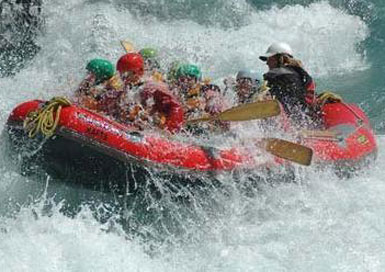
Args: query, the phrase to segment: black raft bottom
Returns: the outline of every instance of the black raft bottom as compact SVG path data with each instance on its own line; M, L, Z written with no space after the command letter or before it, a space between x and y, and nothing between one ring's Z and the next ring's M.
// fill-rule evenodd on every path
M20 173L26 176L36 175L43 171L53 178L62 180L70 184L93 190L104 192L115 192L120 194L129 192L133 192L139 188L144 188L154 190L163 188L154 188L168 185L169 189L178 191L179 186L198 186L202 184L203 179L195 176L190 176L185 173L177 173L178 170L173 171L146 166L141 162L129 157L123 158L121 154L114 154L114 150L107 150L106 147L98 146L98 143L87 142L85 138L66 134L59 130L59 134L48 139L38 136L33 139L29 138L21 127L8 125L3 134L3 138L6 142L7 150L12 158L13 165L15 165Z

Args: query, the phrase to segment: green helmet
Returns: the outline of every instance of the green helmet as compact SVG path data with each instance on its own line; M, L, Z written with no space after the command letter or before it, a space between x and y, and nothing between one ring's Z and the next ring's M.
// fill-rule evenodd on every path
M139 53L141 54L144 59L149 59L157 57L158 53L157 53L156 49L152 48L144 48L142 49L141 49Z
M105 80L109 79L115 74L115 70L113 65L110 61L102 59L93 59L87 64L86 69L88 71L94 74L96 78L96 82L99 83Z
M176 77L177 79L182 76L189 76L194 77L197 79L201 79L201 72L198 66L190 64L181 64L183 65L179 65L177 70L176 73Z

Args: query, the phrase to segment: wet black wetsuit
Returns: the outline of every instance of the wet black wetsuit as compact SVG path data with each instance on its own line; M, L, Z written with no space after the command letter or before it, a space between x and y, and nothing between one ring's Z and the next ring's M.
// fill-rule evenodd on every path
M312 79L308 73L300 67L292 66L284 66L286 67L275 68L264 74L264 78L268 83L268 87L270 87L270 94L280 101L286 113L295 121L303 121L305 114L309 113L310 109L305 99L307 91L307 87L312 81Z

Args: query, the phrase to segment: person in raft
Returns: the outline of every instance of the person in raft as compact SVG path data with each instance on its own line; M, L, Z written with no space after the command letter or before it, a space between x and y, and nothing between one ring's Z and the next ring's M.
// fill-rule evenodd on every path
M173 90L177 93L174 94L179 96L179 91L178 93L177 88L173 88L175 86L176 86L177 79L176 75L179 68L183 63L183 62L179 60L174 60L176 61L172 61L169 66L168 69L166 76L166 81L168 85L172 87L172 90Z
M144 70L145 76L151 80L162 82L160 81L164 81L163 76L161 72L161 68L158 59L158 52L153 48L147 47L140 50L139 53L143 57L144 61Z
M75 99L80 105L92 110L114 117L118 111L118 102L119 98L123 93L123 85L119 76L115 74L114 66L108 60L102 59L93 59L86 65L87 75L75 92Z
M200 117L204 111L205 104L204 99L200 94L202 85L201 81L202 77L201 71L198 66L191 64L180 64L177 69L175 73L175 78L174 83L171 88L174 94L178 95L178 96L184 107L185 117L187 119L191 118Z
M201 97L205 100L203 101L204 105L204 115L214 116L220 113L229 108L229 104L226 100L219 86L215 84L209 84L211 83L202 85L200 93ZM219 132L217 133L223 132L229 130L230 126L229 122L218 121L208 122L208 131L211 132Z
M305 71L301 62L293 57L293 52L290 46L286 43L281 42L271 44L264 55L258 57L268 65L269 71L263 75L265 81L267 81L267 87L269 88L269 92L275 99L279 100L288 116L297 124L309 123L314 116L314 104L316 100L315 91L315 84L311 76Z
M140 104L137 97L139 93L143 87L144 83L144 59L140 53L127 53L119 58L116 66L124 85L124 94L119 101L119 107L120 113L118 117L118 121L125 124L135 124L139 128L143 128L142 122L148 122L148 114Z
M178 98L173 95L169 90L168 86L164 83L160 82L147 82L143 87L139 94L141 106L147 111L150 118L148 118L149 124L151 126L156 126L162 129L164 129L172 133L175 133L180 131L184 124L184 112L183 107Z
M238 100L238 104L250 103L256 101L259 93L262 81L262 76L258 72L247 69L239 71L236 76L235 87L235 92L237 95Z
M128 92L128 89L135 89L143 84L144 66L144 60L141 54L137 53L128 53L120 57L116 65L116 68L119 73L122 80L125 88Z

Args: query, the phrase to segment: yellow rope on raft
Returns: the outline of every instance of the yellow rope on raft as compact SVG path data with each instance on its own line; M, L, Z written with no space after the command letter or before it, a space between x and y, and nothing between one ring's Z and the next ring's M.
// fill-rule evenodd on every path
M343 101L342 97L335 93L331 91L325 90L327 91L325 91L319 95L318 94L318 98L320 102L322 105L326 103L327 102L343 102Z
M31 112L24 121L23 127L27 131L30 138L34 138L39 132L43 134L47 138L52 136L54 133L58 124L60 118L60 114L62 107L70 106L71 102L67 99L63 97L54 97L49 101L41 108L36 111Z

